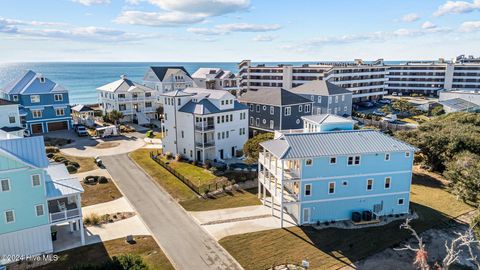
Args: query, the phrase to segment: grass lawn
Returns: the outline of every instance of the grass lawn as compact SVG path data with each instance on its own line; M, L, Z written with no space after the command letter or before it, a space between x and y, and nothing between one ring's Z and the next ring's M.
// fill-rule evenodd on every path
M174 160L168 160L162 157L163 162L169 162L169 166L175 170L182 175L189 179L193 183L198 186L202 186L202 185L215 183L217 176L205 169L186 162L178 162Z
M209 199L197 198L180 202L181 205L188 211L205 211L238 207L248 206L255 205L260 205L261 201L257 197L257 188L253 189L241 190L231 192L227 192L210 198Z
M158 269L173 270L174 268L151 236L135 236L136 244L129 244L122 238L85 246L58 253L59 257L59 260L37 268L38 270L63 269L70 269L79 264L101 264L107 262L114 256L131 253L141 256L150 269Z
M141 167L158 183L168 192L176 199L180 201L188 200L197 198L196 194L187 186L182 182L161 166L150 158L149 154L152 149L139 149L135 151L130 153L129 156Z
M114 200L122 197L122 195L115 185L111 179L109 179L108 183L98 183L94 185L86 184L83 183L83 179L80 178L82 186L84 189L84 193L82 193L82 207L106 202Z
M61 156L73 162L77 162L80 166L79 171L78 169L77 173L80 173L93 170L98 169L97 164L96 166L94 158L88 157L82 157L72 156L66 155L62 153L56 153L55 156Z
M296 227L285 229L278 229L231 236L221 239L220 243L228 252L234 256L245 269L266 269L276 263L291 262L298 263L307 258L310 262L310 269L336 269L376 253L388 247L392 246L409 237L408 231L399 229L400 221L396 221L384 226L352 230L334 229L315 230L310 227ZM473 210L473 208L455 199L453 195L449 194L439 182L428 175L416 174L412 185L411 206L421 217L411 223L419 233L435 226L443 226L452 218Z

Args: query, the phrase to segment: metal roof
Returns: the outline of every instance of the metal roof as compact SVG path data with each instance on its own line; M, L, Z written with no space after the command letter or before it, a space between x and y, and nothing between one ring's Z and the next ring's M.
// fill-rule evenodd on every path
M84 190L79 181L77 177L72 177L68 172L65 165L60 163L55 164L51 164L45 169L47 173L47 178L45 182L46 183L47 195L48 198L62 197L74 194L82 193Z
M43 168L47 167L49 163L46 154L45 149L44 140L42 136L37 136L33 137L29 137L23 138L22 137L7 139L0 139L0 152L3 152L15 159L32 166L36 167Z
M124 76L122 74L121 79L120 79L116 81L106 84L97 88L97 90L105 91L110 92L133 92L137 91L146 92L154 91L155 90L139 83L132 81L128 79Z
M72 107L71 108L72 111L81 112L86 112L95 111L89 106L80 104Z
M2 92L10 94L42 94L66 92L67 90L63 87L40 74L30 70L28 70L23 76L8 85L1 90ZM43 82L40 81L40 78L44 78Z
M454 110L455 111L479 111L480 109L480 105L473 103L461 98L455 98L447 100L439 101L439 103Z
M306 158L311 158L323 156L332 156L362 154L388 152L411 151L417 151L415 147L384 134L378 131L370 130L352 130L350 131L340 131L313 133L301 133L285 134L281 137L277 139L261 143L260 145L279 158L283 159Z
M326 96L332 95L347 94L352 94L352 92L346 89L331 83L327 81L321 80L314 80L316 81L311 81L290 89L291 92L298 94L306 94Z
M302 116L301 118L305 120L319 124L326 123L354 123L354 121L350 119L343 117L331 114L321 114L317 115L312 115Z
M245 103L265 104L268 105L282 106L296 104L308 103L312 103L312 101L308 99L282 88L270 88L266 89L262 88L257 89L259 90L250 90L245 93L238 98L240 102Z

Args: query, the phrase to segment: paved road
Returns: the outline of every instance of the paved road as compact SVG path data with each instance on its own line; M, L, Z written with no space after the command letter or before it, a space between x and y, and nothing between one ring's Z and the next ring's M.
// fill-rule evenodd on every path
M166 254L170 259L175 267L180 270L227 269L242 269L236 261L205 231L162 189L151 180L135 163L130 160L126 154L111 156L101 157L108 171L116 181L119 187L140 215L152 232Z

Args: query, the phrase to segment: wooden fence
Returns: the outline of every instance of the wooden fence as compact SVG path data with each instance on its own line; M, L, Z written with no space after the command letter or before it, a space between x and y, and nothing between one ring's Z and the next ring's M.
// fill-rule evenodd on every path
M150 157L156 162L176 177L185 184L192 190L199 195L203 195L203 194L227 187L232 185L231 181L226 180L222 180L211 184L197 185L189 179L175 170L171 167L165 162L160 159L160 155L154 152L150 152Z

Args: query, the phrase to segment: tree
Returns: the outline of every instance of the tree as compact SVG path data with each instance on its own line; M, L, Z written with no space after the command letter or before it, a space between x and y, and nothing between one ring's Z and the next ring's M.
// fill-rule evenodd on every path
M247 161L252 163L257 161L259 156L260 147L260 143L268 140L272 140L274 138L274 134L272 133L263 133L257 135L252 138L249 139L244 145L243 150L247 158Z
M413 106L407 100L403 99L397 99L393 101L392 106L393 109L399 112L399 114L404 115L409 112L413 110Z
M455 156L454 159L446 163L446 169L444 173L445 177L451 181L451 186L452 192L458 196L463 201L478 202L480 199L480 156L467 151L465 151Z
M443 108L443 106L436 106L432 108L430 112L430 115L435 116L439 116L445 114L445 112Z
M380 110L382 112L386 114L387 115L392 113L392 110L390 106L389 105L385 105L381 107Z
M108 118L113 122L114 122L115 125L117 125L119 120L123 118L123 116L124 116L122 112L116 110L112 110L109 114L108 112Z

